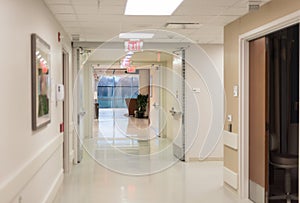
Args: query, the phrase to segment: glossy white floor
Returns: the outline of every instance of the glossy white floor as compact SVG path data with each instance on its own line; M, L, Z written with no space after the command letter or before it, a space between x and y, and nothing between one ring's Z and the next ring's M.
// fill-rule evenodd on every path
M84 152L84 157L81 163L75 166L70 174L66 174L64 180L63 184L56 197L54 203L157 203L196 203L207 202L238 203L251 202L240 200L232 193L223 187L222 168L222 162L193 162L185 163L176 161L172 155L172 148L170 142L165 139L158 138L149 130L149 135L144 134L146 133L147 120L136 121L124 116L124 110L111 112L107 111L100 112L100 117L99 121L95 121L94 136L92 139L84 140L88 153ZM147 171L149 175L123 175L126 174L142 174ZM132 129L130 134L120 126ZM139 140L139 138L145 139L146 135L151 141ZM137 130L137 126L142 129L143 133ZM156 170L160 168L166 170ZM171 167L165 168L170 165Z

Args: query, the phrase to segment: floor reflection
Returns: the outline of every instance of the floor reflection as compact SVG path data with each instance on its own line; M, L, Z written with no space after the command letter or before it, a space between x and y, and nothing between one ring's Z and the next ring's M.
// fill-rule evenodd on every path
M89 154L100 164L114 171L127 174L140 175L145 174L154 173L167 168L172 165L178 160L173 155L172 141L164 138L160 138L155 134L155 130L151 126L149 119L140 119L127 116L127 109L99 109L99 119L94 121L93 138L91 138L84 140L84 146Z

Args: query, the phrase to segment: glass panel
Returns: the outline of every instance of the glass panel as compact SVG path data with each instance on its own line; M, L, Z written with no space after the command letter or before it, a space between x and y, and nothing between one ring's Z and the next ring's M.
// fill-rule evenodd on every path
M98 86L114 86L114 84L115 78L111 76L102 76L100 79L99 84L98 82Z
M126 105L125 98L137 98L139 87L139 75L135 75L131 74L133 75L129 75L107 76L102 76L98 84L98 96L99 108L126 108Z

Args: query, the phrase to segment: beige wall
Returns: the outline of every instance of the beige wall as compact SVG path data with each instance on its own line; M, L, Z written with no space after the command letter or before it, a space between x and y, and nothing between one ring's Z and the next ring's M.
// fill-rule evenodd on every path
M233 132L238 133L238 106L239 98L233 96L233 85L238 84L239 80L239 74L238 70L239 66L239 43L238 39L241 34L248 32L263 25L294 12L300 9L300 1L296 0L272 0L272 1L262 7L261 7L259 11L252 12L229 24L224 28L224 79L226 95L226 108L227 110L226 115L231 114L233 118ZM227 147L225 147L224 152L224 166L238 173L238 152ZM228 124L226 121L225 126L226 130Z

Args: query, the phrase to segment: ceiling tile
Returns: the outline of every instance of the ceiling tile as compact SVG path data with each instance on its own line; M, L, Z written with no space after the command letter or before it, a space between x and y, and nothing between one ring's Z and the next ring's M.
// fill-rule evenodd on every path
M108 6L104 6L106 7L102 6L100 8L100 13L105 15L109 14L112 15L116 14L124 16L123 13L124 15L125 6L120 6L110 5Z
M74 12L73 7L70 5L62 5L52 4L54 5L49 5L49 7L54 14L73 14Z
M77 14L97 14L99 11L98 7L96 6L98 5L83 5L85 6L79 5L74 5L74 9Z
M244 8L246 7L231 7L233 8L229 8L225 10L221 13L221 15L225 15L234 16L234 15L236 16L240 16L246 14L248 11L248 7Z
M184 0L180 7L196 7L200 8L205 6L214 7L218 6L220 7L224 7L222 6L228 7L233 5L237 2L242 0ZM198 6L195 6L196 5Z
M58 20L62 22L67 21L77 21L76 15L72 14L57 14L55 15Z
M201 7L195 6L193 7L184 7L177 9L174 13L175 16L177 16L184 15L182 16L188 15L186 14L193 16L191 15L204 16L217 15L221 13L223 13L221 12L227 8L225 7L216 6L212 7L206 6Z
M108 21L112 23L117 22L121 22L122 16L120 15L121 16L113 15L108 15L92 14L82 14L78 15L79 22L80 21L89 21L97 23L95 22L101 22L103 23L108 22L107 19L111 19Z
M218 16L214 18L211 19L210 24L217 25L221 26L222 27L226 24L233 21L239 17L238 15L234 16Z
M78 33L79 33L83 30L79 27L65 27L66 31L70 32L71 34Z
M204 43L223 43L223 27L232 21L248 12L248 0L184 0L172 16L124 16L124 11L126 0L100 0L100 5L97 0L44 0L57 19L69 34L76 33L80 34L80 40L97 41L108 40L122 32L127 32L146 29L165 29L165 24L175 22L184 23L189 22L199 23L203 25L198 29L192 29L172 30L165 36L157 36L159 41L174 41L179 40L174 32L185 35L194 40ZM263 4L270 0L262 0Z
M79 25L78 21L65 21L61 23L63 27L77 27L81 26L81 22Z
M70 0L44 0L46 4L50 4L48 5L53 4L70 4L71 3Z
M100 5L99 9L97 5L83 5L85 6L79 5L74 5L74 6L76 13L81 14L93 14L110 15L114 15L116 14L124 16L123 15L124 11L124 7L118 6L105 6L107 7L101 6Z
M206 23L210 21L218 15L206 15L208 16L202 15L203 16L196 15L190 16L184 15L186 16L172 16L168 18L167 22L176 22L183 23L187 22L198 23L202 23L200 24Z
M75 5L97 5L98 3L98 1L96 0L71 0L72 4Z

